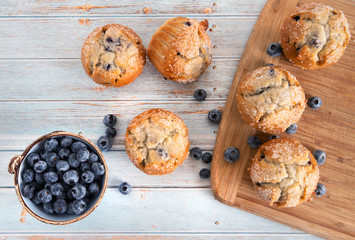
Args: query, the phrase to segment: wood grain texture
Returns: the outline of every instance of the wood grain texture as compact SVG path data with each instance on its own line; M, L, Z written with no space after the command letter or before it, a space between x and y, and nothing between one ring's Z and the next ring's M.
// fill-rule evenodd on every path
M305 71L292 66L283 56L276 58L268 57L265 51L269 43L279 41L279 29L274 26L280 26L284 18L300 1L286 1L270 0L265 6L252 32L242 57L225 106L223 118L219 129L212 166L211 180L212 190L218 200L226 204L240 208L320 236L331 239L349 239L355 237L355 207L354 202L355 190L352 185L355 180L355 168L354 155L355 143L351 137L355 135L354 113L355 91L353 54L355 49L354 40L350 42L343 58L334 66L319 70ZM327 188L327 194L321 198L316 198L314 202L303 204L295 208L283 209L268 207L256 194L246 171L250 160L256 151L247 146L246 139L256 131L243 122L236 108L237 101L235 96L239 80L247 73L263 65L266 59L275 64L283 66L296 76L308 97L316 95L322 98L323 106L317 111L307 109L298 124L298 132L291 137L299 140L311 150L318 149L324 150L327 155L327 162L320 167L320 180ZM327 3L338 9L343 10L350 23L351 31L354 32L355 18L353 1L331 1ZM229 164L223 158L223 151L230 146L238 147L241 152L241 157L237 163Z

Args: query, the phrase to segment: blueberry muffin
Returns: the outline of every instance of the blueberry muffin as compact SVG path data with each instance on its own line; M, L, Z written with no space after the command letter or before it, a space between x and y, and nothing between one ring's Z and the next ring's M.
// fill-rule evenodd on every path
M276 138L265 143L261 146L253 159L249 169L250 177L257 193L264 201L268 202L270 206L285 207L293 207L303 202L312 200L312 195L316 188L319 178L319 172L317 163L312 154L298 141L288 138Z
M122 25L116 24L109 24L102 27L96 28L87 38L82 48L81 55L82 64L86 72L96 83L108 86L120 87L128 84L132 82L142 73L146 60L146 51L141 39L133 30Z
M286 70L277 66L265 66L257 69L251 73L247 74L241 81L238 87L237 98L238 102L237 107L244 121L260 131L268 133L279 133L283 132L291 125L299 120L306 106L306 98L303 90L294 76Z
M342 56L349 41L350 37L349 25L343 13L320 3L312 3L302 5L294 10L291 15L286 18L281 29L281 44L287 58L295 65L305 69L315 69L325 67L336 63Z
M148 58L161 74L166 78L175 81L184 83L194 81L200 76L211 63L212 53L211 42L206 32L208 25L208 21L206 20L199 23L195 20L183 17L176 17L167 21L161 26L158 29L153 36L148 47Z
M188 129L182 120L172 112L161 109L152 109L142 113L134 118L127 128L125 139L125 145L128 156L135 166L147 174L154 175L163 175L174 171L176 167L181 165L187 157L189 150Z

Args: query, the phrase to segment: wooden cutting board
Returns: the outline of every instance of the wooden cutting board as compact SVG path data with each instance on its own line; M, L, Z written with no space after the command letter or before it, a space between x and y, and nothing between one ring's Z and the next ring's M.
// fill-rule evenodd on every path
M266 50L268 45L272 42L280 42L280 35L279 30L284 19L295 6L309 1L299 0L268 0L256 23L246 46L237 70L223 113L223 117L220 125L216 142L211 172L211 188L216 198L224 204L230 205L310 233L329 239L355 239L355 50L355 41L351 38L344 55L338 63L330 67L317 70L303 70L293 66L283 55L273 58L267 55ZM326 186L328 192L322 197L314 197L314 201L301 204L294 208L285 209L270 207L257 196L247 172L250 162L256 151L247 145L247 137L256 134L256 130L244 123L236 107L237 103L236 94L238 84L245 74L269 63L282 66L295 75L304 89L307 97L320 96L324 104L320 109L314 110L307 108L298 124L298 131L291 137L300 141L312 152L317 149L325 151L327 155L326 163L320 167L320 182ZM321 2L343 11L348 20L352 34L355 35L354 29L355 21L355 1L347 0L327 0ZM241 158L235 163L229 163L224 160L223 151L230 146L236 146L241 152ZM268 134L257 133L261 137L263 141L267 141ZM288 136L284 133L279 136Z

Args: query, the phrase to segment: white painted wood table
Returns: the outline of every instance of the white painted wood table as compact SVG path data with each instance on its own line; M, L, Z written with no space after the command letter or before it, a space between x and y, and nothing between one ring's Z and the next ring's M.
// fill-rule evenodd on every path
M191 144L212 152L218 126L207 121L207 114L210 109L223 107L242 52L254 24L266 0L225 0L144 1L56 0L47 1L33 0L1 0L0 5L0 196L0 239L21 239L29 237L33 239L72 239L76 237L102 239L286 239L319 239L302 232L225 205L215 200L210 190L210 180L199 179L200 168L211 166L188 158L174 173L164 176L148 176L137 170L129 160L124 150L123 137L126 127L133 117L145 110L158 107L173 111L183 119L189 128ZM81 131L83 135L94 141L105 132L102 119L108 112L118 115L118 135L115 139L112 151L105 153L109 169L109 185L103 200L97 209L84 220L67 226L54 226L41 223L24 212L15 194L13 178L7 171L7 165L12 156L19 154L37 137L55 130L64 130L77 133ZM119 23L134 29L141 37L146 48L153 33L166 19L182 15L200 20L209 19L211 31L207 31L213 42L213 61L205 74L196 82L186 85L164 80L148 61L141 76L133 83L121 89L106 89L97 85L85 74L80 61L81 46L87 35L96 27L110 23ZM133 184L133 192L126 196L120 194L117 187L123 180ZM198 102L193 99L193 92L199 88L205 89L209 95L206 101Z

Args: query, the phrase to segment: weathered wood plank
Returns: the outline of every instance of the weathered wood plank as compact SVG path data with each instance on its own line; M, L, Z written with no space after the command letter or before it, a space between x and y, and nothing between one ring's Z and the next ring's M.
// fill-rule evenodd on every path
M105 115L112 113L118 117L118 122L116 126L119 135L115 137L113 149L124 149L123 142L123 137L127 126L135 116L146 110L153 108L161 108L172 111L182 118L189 129L189 135L192 146L197 144L201 147L207 149L213 149L216 134L213 132L218 130L218 124L213 124L206 118L209 110L223 106L224 101L212 101L208 102L188 101L156 101L152 102L136 101L102 101L98 102L92 101L65 102L57 101L49 102L45 101L33 102L23 102L1 102L0 107L0 150L22 150L33 141L40 136L47 133L58 130L63 130L77 133L81 131L84 136L96 142L99 136L103 135L105 130L102 120Z
M22 0L12 1L14 0L2 0L0 7L0 16L88 16L92 16L103 15L107 16L114 15L142 15L148 13L151 15L156 15L167 14L171 15L206 14L207 9L211 9L211 15L258 15L267 0L257 0L253 1L243 0L236 2L232 0L221 1L211 0L201 0L197 1L193 0L173 1L156 1L158 2L143 0L137 1L123 0L119 1L111 0L102 1L98 0L92 0L88 1L82 0L75 1L71 0L40 1ZM146 7L151 9L151 11L143 11Z
M195 82L187 84L180 84L173 81L165 80L149 61L147 63L141 76L131 84L121 88L107 88L97 84L86 75L79 59L44 60L0 60L0 68L3 69L0 73L0 90L1 88L0 100L105 100L194 100L193 95L195 91L200 88L205 89L208 94L208 100L226 99L238 62L237 60L223 60L215 59L205 73Z
M209 179L201 179L199 176L200 169L205 168L210 168L210 164L203 163L201 160L197 161L188 157L182 165L176 169L173 173L162 176L154 177L145 174L136 168L129 160L125 151L110 151L108 152L104 152L104 156L108 165L109 173L109 178L108 187L112 187L115 188L125 181L129 182L134 187L178 187L209 187L210 183ZM14 156L22 153L22 151L0 151L0 175L0 187L14 187L14 177L8 173L7 168L10 159Z
M23 233L60 234L64 232L68 234L73 233L83 233L87 234L96 233L125 233L134 232L135 234L144 233L188 233L192 232L199 233L301 233L296 230L227 206L222 204L213 198L210 189L134 189L130 195L123 195L116 189L111 188L107 190L103 199L99 206L89 217L71 225L59 226L47 225L36 220L28 214L21 214L23 210L13 189L6 189L2 188L0 191L0 201L3 206L12 206L2 208L2 215L7 217L0 217L0 232L6 234L14 233L19 234Z
M110 23L118 23L130 27L139 34L142 39L145 46L147 47L151 37L159 26L171 17L158 17L154 18L148 17L106 17L104 18L91 18L87 21L83 21L78 18L41 18L37 19L29 18L0 18L0 29L6 29L0 36L0 46L1 58L80 58L80 53L82 45L89 33L97 27ZM256 19L255 17L210 18L206 17L195 18L200 21L208 18L211 26L216 25L212 32L208 32L212 41L212 45L218 47L213 49L213 57L231 57L236 58L240 57Z

